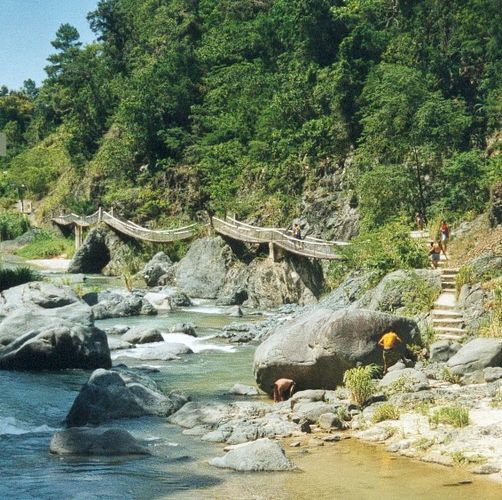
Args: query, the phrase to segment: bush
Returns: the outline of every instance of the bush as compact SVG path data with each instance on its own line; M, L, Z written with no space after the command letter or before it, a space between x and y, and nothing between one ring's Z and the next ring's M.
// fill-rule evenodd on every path
M383 276L397 269L406 269L425 268L429 265L427 252L422 243L411 238L409 232L409 228L401 221L395 221L373 231L364 233L351 240L351 244L340 248L340 252L344 258L342 261L333 261L330 266L329 277L332 281L337 282L351 270L360 269L373 272L372 283L376 284Z
M483 337L502 337L502 278L494 281L493 290L494 297L485 305L488 310L488 317L479 329L478 334Z
M432 287L427 279L422 278L415 273L414 272L411 278L414 285L403 293L404 314L408 316L414 316L418 314L430 311L433 307L435 301L441 293L441 289Z
M73 240L59 237L48 231L42 230L37 233L33 241L16 251L16 254L27 259L50 258L65 255L69 258L75 253L74 244Z
M0 292L12 287L16 286L33 281L36 281L41 279L40 275L36 272L29 268L25 267L18 267L13 269L4 269L0 268Z
M444 407L437 410L429 418L429 423L435 426L441 423L446 424L452 425L459 428L467 426L469 423L469 412L467 408L459 406L452 406L450 407Z
M464 265L460 267L460 268L455 278L455 284L457 296L458 296L460 292L463 285L468 284L472 284L474 279L474 275L472 267L468 265Z
M372 422L376 423L387 420L398 420L400 416L400 412L398 408L394 405L390 403L384 403L377 407L372 417Z
M15 238L21 235L27 231L30 227L27 217L21 214L12 212L5 211L0 213L0 241L10 240Z
M343 380L344 384L351 392L351 397L354 402L360 406L361 406L376 392L376 385L373 378L379 371L379 366L372 364L364 366L358 367L347 370L344 375Z

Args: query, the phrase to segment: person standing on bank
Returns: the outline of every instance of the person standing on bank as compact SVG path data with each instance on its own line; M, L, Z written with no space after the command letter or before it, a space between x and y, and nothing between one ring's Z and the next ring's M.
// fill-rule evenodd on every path
M386 330L381 338L377 344L383 348L383 361L384 365L383 376L387 373L389 367L394 365L402 356L397 347L402 341L398 335L394 332L390 330Z

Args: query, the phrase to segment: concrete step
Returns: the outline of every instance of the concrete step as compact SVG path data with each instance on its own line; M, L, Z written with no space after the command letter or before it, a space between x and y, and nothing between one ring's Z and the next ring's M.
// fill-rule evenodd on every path
M456 280L455 277L446 276L441 276L441 283L446 284L446 283L451 284L455 284Z
M450 293L456 293L456 288L454 287L449 286L447 287L443 286L442 289L443 292Z
M441 326L443 327L434 327L434 331L438 333L456 334L463 335L467 332L462 328L454 327L447 327Z
M459 268L452 268L444 267L442 270L443 274L457 274L459 270Z
M444 334L440 334L436 335L437 340L451 340L462 341L464 337L464 335Z
M434 311L446 310L451 311L456 311L456 304L451 304L440 303L436 302L434 305Z
M448 309L443 309L437 308L439 309L433 309L432 312L432 318L457 318L462 319L464 315L460 312L456 310Z
M464 324L464 320L461 318L433 318L432 321L432 327L435 329L442 327L457 328L462 328Z

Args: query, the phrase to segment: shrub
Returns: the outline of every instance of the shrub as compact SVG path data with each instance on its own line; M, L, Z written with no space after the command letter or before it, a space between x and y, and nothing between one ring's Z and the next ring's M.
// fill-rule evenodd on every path
M49 258L65 255L69 258L75 253L74 244L73 240L60 237L48 231L42 230L37 233L33 241L16 251L16 254L28 259Z
M360 269L373 272L372 281L374 285L385 275L397 269L412 269L428 267L428 257L425 247L419 242L411 238L409 234L409 229L403 221L395 221L370 232L363 233L351 240L351 244L339 249L343 259L342 261L334 261L330 266L328 280L337 283L351 270Z
M39 274L33 270L27 267L19 267L12 269L4 269L0 268L0 292L12 287L20 285L28 282L40 280L41 278Z
M486 305L489 312L488 318L487 318L478 331L478 335L484 337L502 337L502 280L499 279L495 284L493 291L494 297Z
M361 406L376 392L376 385L373 378L380 370L378 366L373 364L364 366L357 367L347 370L344 375L343 380L344 384L351 392L351 399L357 404Z
M437 410L429 418L429 423L435 426L441 423L446 424L452 425L459 428L467 426L469 423L469 412L467 408L460 406L452 406L450 407L444 407Z
M449 368L448 367L444 367L440 375L441 380L454 384L459 384L461 380L461 376L456 374L453 374Z
M441 289L433 287L426 279L422 278L415 273L414 272L411 278L414 285L403 293L404 314L408 316L414 316L421 313L430 311L433 307L435 301L441 293Z
M377 407L372 417L373 423L376 423L387 420L398 420L400 416L400 412L398 408L394 405L390 403L384 403Z
M464 265L460 267L460 268L455 278L455 284L457 297L460 292L463 285L468 284L472 284L474 281L474 275L472 267L468 265Z
M26 232L30 227L27 217L21 214L16 213L12 212L5 211L0 213L0 241L10 240L15 238Z

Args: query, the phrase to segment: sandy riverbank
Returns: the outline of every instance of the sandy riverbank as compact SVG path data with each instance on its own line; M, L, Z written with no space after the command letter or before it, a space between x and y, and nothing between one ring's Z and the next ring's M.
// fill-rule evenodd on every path
M69 266L71 260L62 258L56 258L52 259L38 259L28 260L24 262L27 264L33 266L41 270L53 272L66 272Z

